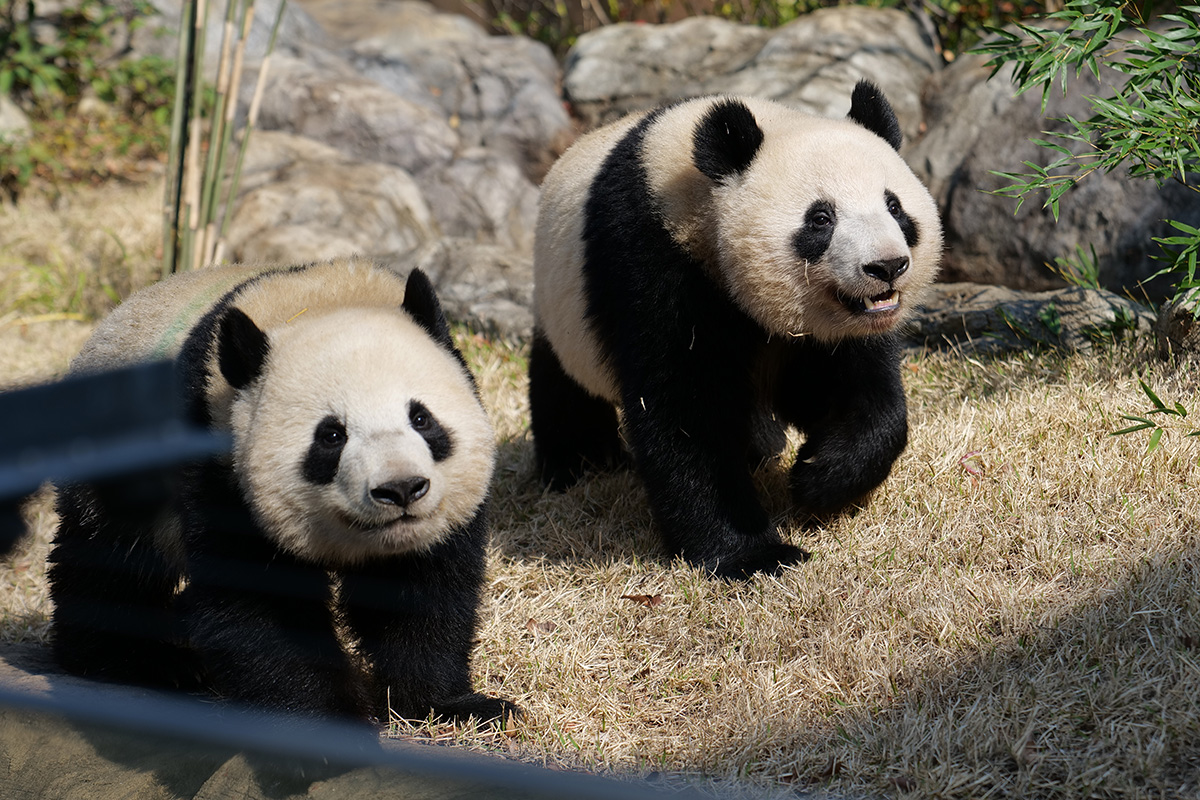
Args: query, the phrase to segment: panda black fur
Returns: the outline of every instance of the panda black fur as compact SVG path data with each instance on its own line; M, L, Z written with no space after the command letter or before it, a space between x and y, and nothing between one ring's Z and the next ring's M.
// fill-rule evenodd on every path
M855 87L847 120L817 118L762 99L729 97L695 99L622 119L581 138L554 166L543 183L535 245L535 335L530 366L532 428L541 479L554 488L570 486L588 466L609 465L621 457L617 410L658 526L670 550L723 576L740 576L802 561L808 554L782 540L756 496L749 466L783 449L783 425L793 425L806 436L789 475L793 504L802 512L826 515L860 502L885 479L907 441L906 404L900 381L895 329L936 274L942 246L936 204L898 154L901 132L891 107L876 87L864 81Z
M205 690L230 700L302 715L385 719L386 705L405 717L497 718L518 712L512 703L473 692L469 669L485 562L487 497L494 460L494 435L464 360L453 344L440 305L425 275L415 270L407 280L361 260L347 259L293 268L212 267L171 278L131 296L98 328L71 368L79 373L155 358L175 357L190 418L233 435L233 456L190 465L152 502L128 502L114 487L94 484L61 487L57 504L61 519L50 558L54 653L66 670L98 678Z

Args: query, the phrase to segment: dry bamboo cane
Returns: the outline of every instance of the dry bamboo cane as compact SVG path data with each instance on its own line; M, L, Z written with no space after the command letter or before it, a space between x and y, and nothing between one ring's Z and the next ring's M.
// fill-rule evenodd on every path
M194 268L197 260L196 243L199 220L199 184L200 176L199 157L202 135L203 67L208 10L208 0L197 0L194 39L195 43L192 62L193 80L190 85L191 95L191 128L185 161L187 191L184 198L184 208L181 217L186 216L187 224L180 250L183 258L179 268L189 270Z
M186 89L195 79L189 73L192 62L195 29L192 15L196 12L195 0L185 0L181 9L175 83L175 92L164 193L163 256L162 277L166 277L176 270L179 245L182 190L183 186L185 134L189 129L188 120L189 107Z
M208 149L202 181L200 208L200 221L201 230L199 251L201 255L198 267L208 263L211 250L215 244L215 231L212 222L211 207L220 179L218 168L219 146L223 139L224 111L226 105L232 103L236 106L236 98L229 97L235 13L237 6L236 0L226 0L226 9L218 67L215 102L210 121Z
M217 248L214 257L218 261L224 257L224 246L233 204L235 198L245 156L258 115L269 69L270 59L287 5L287 0L281 0L268 43L260 68L246 123L239 135L239 150L233 174L228 186Z
M254 12L254 0L247 0L244 6L240 37L234 54L233 68L230 82L234 99L239 95L246 50L253 22ZM218 227L220 184L216 184L207 212L211 234L209 260L217 264L224 256L224 225ZM215 174L222 177L225 172L225 162L231 146L237 107L237 102L228 102L225 107L225 114L223 124L223 134L219 147ZM230 182L234 180L231 175Z

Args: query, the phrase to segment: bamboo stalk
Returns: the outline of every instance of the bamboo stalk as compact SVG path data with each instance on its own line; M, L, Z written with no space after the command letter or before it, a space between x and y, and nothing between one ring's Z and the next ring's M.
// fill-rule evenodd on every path
M190 71L194 46L194 23L192 15L196 12L195 0L185 0L181 9L175 83L175 91L164 193L164 216L162 276L166 277L175 271L179 241L180 206L184 169L184 152L188 122L187 88L193 81Z
M232 69L232 51L234 40L234 25L237 3L233 0L227 0L218 67L215 102L209 127L208 149L202 181L200 208L201 243L199 249L201 255L197 267L208 263L209 251L216 242L210 241L215 238L211 223L211 207L220 179L218 164L220 143L223 139L223 128L225 120L225 105L230 104L236 105L236 98L230 99L230 80Z
M195 243L199 218L198 214L199 196L198 192L199 168L199 150L202 140L203 84L203 66L206 44L206 33L208 13L208 0L197 0L194 24L192 62L192 80L189 85L191 106L190 119L191 126L185 168L189 173L185 179L188 188L184 201L187 223L186 232L180 250L183 262L177 266L177 270L191 270L196 266Z
M237 107L236 99L239 95L245 57L245 53L253 23L254 11L254 0L247 0L243 9L241 31L234 55L232 74L230 79L233 102L226 103L223 124L223 135L219 146L217 162L214 172L215 176L224 176L226 167L226 159L231 146ZM220 187L218 183L206 211L210 234L209 240L210 244L207 260L216 263L224 258L223 232L218 225Z
M249 144L250 138L256 123L269 71L270 59L287 5L287 0L281 0L273 25L265 53L262 60L246 123L239 135L239 149L233 174L229 180L217 247L214 256L217 260L223 258L225 241L245 157Z

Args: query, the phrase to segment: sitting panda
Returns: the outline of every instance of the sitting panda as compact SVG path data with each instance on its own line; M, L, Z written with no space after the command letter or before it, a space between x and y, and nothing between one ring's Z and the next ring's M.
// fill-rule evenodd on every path
M185 467L166 496L130 498L125 485L63 485L56 501L61 518L49 562L54 654L66 671L96 678L205 690L229 700L309 717L334 716L385 721L388 707L406 718L500 719L520 712L513 703L473 692L469 670L489 532L485 511L494 460L494 436L470 372L452 341L439 302L426 276L415 269L406 280L362 260L348 259L289 268L213 267L178 275L134 294L101 324L72 365L73 372L89 372L145 360L175 357L188 415L200 424L232 434L232 455Z
M531 424L540 476L551 488L567 488L590 466L606 466L621 458L617 412L658 527L671 551L722 576L741 576L803 561L808 553L783 541L756 496L750 468L784 449L784 426L795 426L805 436L789 475L792 501L799 512L825 516L861 502L884 480L907 441L906 405L900 379L895 331L937 272L941 250L941 225L933 199L897 153L902 136L892 108L875 86L862 80L853 90L848 119L816 118L763 99L728 97L693 99L622 119L582 137L554 165L543 183L535 241L535 327L530 366Z

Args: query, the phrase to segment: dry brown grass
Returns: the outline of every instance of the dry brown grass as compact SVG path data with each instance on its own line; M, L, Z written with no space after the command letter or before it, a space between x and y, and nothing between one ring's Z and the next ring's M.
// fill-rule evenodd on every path
M813 560L780 576L727 585L660 556L640 489L629 472L598 476L564 495L544 495L533 482L520 350L476 359L503 446L494 520L495 564L478 670L490 690L514 695L534 713L506 749L526 758L602 770L704 774L721 778L720 788L826 786L840 791L949 797L1012 796L1200 796L1200 501L1200 441L1174 433L1162 449L1147 456L1145 436L1112 437L1122 414L1146 408L1133 374L1138 369L1161 395L1195 407L1200 373L1194 363L1172 370L1149 361L1135 347L1091 355L1026 354L985 362L944 354L913 356L906 365L913 439L891 478L864 512L791 537L814 552ZM780 493L782 466L761 475L764 489ZM651 606L622 596L661 597Z
M662 782L705 781L723 794L827 788L839 793L951 797L1200 797L1200 440L1173 433L1149 456L1144 435L1112 436L1122 414L1146 408L1134 374L1141 374L1162 397L1200 412L1200 365L1162 366L1133 345L1091 355L1023 354L984 362L949 354L914 355L904 365L913 425L910 446L868 508L854 516L789 535L814 553L812 561L776 577L726 584L662 556L638 482L628 471L596 476L562 495L544 494L533 480L525 394L525 348L462 335L502 444L494 496L492 566L476 664L480 687L518 700L530 713L509 735L442 727L398 725L396 735L446 740L535 762L622 774L658 773ZM53 521L44 500L31 506L36 536L0 569L0 638L44 637L47 610L40 562ZM783 476L779 467L761 474L763 489L779 497ZM49 377L65 363L58 354L48 357L38 376ZM7 349L0 358L0 382L12 385Z

